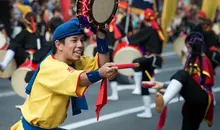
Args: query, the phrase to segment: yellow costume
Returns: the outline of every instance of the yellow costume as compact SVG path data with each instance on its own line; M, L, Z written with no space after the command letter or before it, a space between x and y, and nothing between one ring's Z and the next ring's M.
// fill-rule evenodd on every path
M29 97L25 102L21 110L24 119L31 125L46 129L52 129L57 127L64 122L67 116L67 111L69 102L71 96L79 97L83 96L87 86L78 86L79 78L80 74L85 71L87 72L98 69L98 54L92 60L91 58L82 56L80 60L75 63L75 67L73 68L69 66L65 63L57 60L52 56L54 55L49 55L40 65L40 69L34 81L32 88L31 93ZM21 121L12 126L10 130L24 130L23 126Z

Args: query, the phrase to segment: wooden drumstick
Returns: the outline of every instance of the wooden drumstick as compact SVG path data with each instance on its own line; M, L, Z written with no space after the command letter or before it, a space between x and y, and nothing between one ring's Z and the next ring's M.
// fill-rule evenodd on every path
M145 72L151 82L152 78L151 75L147 72L149 71L145 71Z
M134 68L139 67L139 63L131 63L127 64L118 64L114 66L117 67L119 68L117 69L121 69Z

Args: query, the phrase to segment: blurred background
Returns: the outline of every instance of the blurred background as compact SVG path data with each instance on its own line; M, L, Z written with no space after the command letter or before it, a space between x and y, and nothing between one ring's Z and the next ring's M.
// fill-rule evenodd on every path
M24 54L19 51L22 49L30 50L32 45L19 48L14 52L20 55L11 60L4 72L0 70L0 130L8 130L16 121L20 119L21 113L15 106L21 104L26 100L15 92L20 90L17 86L23 87L27 82L26 76L28 72L36 68L31 64L23 65L27 58L33 60L33 64L38 64L41 59L43 53L48 52L48 46L51 46L51 39L54 26L60 22L51 23L51 19L57 18L64 22L69 20L77 15L77 4L76 0L0 0L0 62L4 60L7 49L11 43L16 42L19 38L24 30L32 29L30 32L36 37L35 41L40 38L40 43L33 46L37 49L36 54L29 52ZM184 42L185 38L197 25L201 23L201 19L209 26L208 30L213 32L218 40L214 43L216 47L220 47L220 0L128 0L119 0L118 7L114 24L128 37L136 33L141 29L141 25L144 20L144 11L148 8L152 9L155 13L156 21L160 27L165 37L162 53L164 62L161 69L156 70L155 79L162 82L169 82L169 78L179 69L183 68L186 58L186 54ZM89 106L89 111L84 112L78 116L71 116L71 111L69 111L69 115L62 127L67 129L86 130L135 130L155 130L159 119L160 115L156 113L154 109L155 105L153 101L155 90L150 90L152 101L151 105L153 117L149 119L137 118L136 113L144 110L141 95L133 95L131 91L135 88L133 75L123 75L121 72L117 78L118 85L119 99L116 101L109 100L108 105L104 107L101 113L100 121L97 122L95 116L95 104L100 82L91 86L86 93ZM181 115L182 100L176 98L169 106L166 124L163 130L180 130L182 116ZM216 66L215 85L214 89L216 102L215 108L214 123L210 129L205 123L201 125L201 130L219 130L220 126L218 123L220 112L220 95L218 94L220 90L220 70ZM84 29L85 42L84 55L94 57L95 36L90 30ZM27 35L21 43L30 43L33 41ZM114 50L121 39L116 39L112 46ZM35 18L33 21L27 16L31 11ZM25 69L21 71L17 71L22 64ZM32 21L36 26L33 32ZM112 90L109 87L109 96ZM130 58L125 56L124 58Z

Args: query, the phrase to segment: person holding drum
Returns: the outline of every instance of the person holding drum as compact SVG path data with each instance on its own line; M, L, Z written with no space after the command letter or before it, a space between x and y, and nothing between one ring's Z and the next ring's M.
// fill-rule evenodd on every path
M185 65L184 69L176 72L171 78L171 82L168 84L164 84L156 81L144 82L143 83L147 84L160 91L161 89L166 88L165 92L163 95L159 92L156 95L155 99L156 107L156 111L160 113L165 107L176 95L180 94L184 98L185 102L183 106L182 113L183 117L182 126L182 130L198 130L201 122L204 119L210 127L212 124L213 114L214 112L212 88L214 84L214 79L213 74L214 72L212 67L211 62L207 56L203 52L202 48L204 44L204 40L202 35L198 33L192 33L187 36L185 44L186 44L189 55Z
M36 21L35 14L31 12L30 12L26 14L24 18L24 22L26 26L26 29L21 31L14 39L11 39L10 44L8 48L5 56L3 60L4 61L0 61L0 71L4 71L5 70L12 59L15 58L18 67L28 59L30 55L27 51L31 49L38 50L36 49L40 49L41 43L41 41L37 34L36 23L35 25Z
M78 97L79 98L84 96L84 93L88 86L104 78L111 80L117 75L117 67L113 67L117 64L111 63L106 63L109 61L108 48L105 38L105 34L102 28L99 29L96 34L97 36L97 55L92 59L88 57L82 56L83 47L82 38L82 29L79 22L77 18L73 18L73 19L64 23L57 27L53 34L53 47L52 51L40 64L38 70L29 83L26 90L30 94L29 98L25 101L24 105L21 110L23 116L21 120L11 127L11 130L24 130L34 129L38 130L45 129L57 129L58 126L63 123L66 118L67 110L70 99ZM71 105L77 105L76 103Z
M139 45L141 48L144 54L145 55L132 61L141 65L139 67L134 69L135 73L134 74L135 88L133 92L131 93L136 94L142 94L145 110L143 113L137 114L138 117L145 118L151 118L152 116L151 110L150 106L151 100L149 93L148 88L141 87L141 81L146 81L150 80L148 76L145 73L146 70L151 76L153 76L155 67L156 68L161 68L162 64L162 58L160 55L162 52L162 45L164 38L159 26L158 25L155 20L155 16L154 12L150 9L146 9L144 13L145 19L142 24L142 26L140 30L136 34L132 35L128 38L129 43L132 44Z

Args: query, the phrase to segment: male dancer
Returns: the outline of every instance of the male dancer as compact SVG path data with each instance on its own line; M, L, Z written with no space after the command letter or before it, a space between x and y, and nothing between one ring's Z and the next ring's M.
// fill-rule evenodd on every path
M67 110L70 99L74 97L78 97L79 98L83 96L85 91L89 85L98 81L103 78L112 79L117 75L117 67L113 67L117 64L111 63L106 63L109 61L108 48L103 31L97 30L97 54L94 59L87 57L82 56L83 47L82 38L82 29L79 22L77 18L73 18L73 19L59 26L55 31L53 35L53 46L52 51L41 63L38 70L32 78L31 85L26 90L30 94L29 98L25 101L24 105L21 110L23 116L21 120L11 127L11 130L28 130L33 129L38 130L47 129L56 130L59 125L63 123L67 116ZM77 105L76 103L71 105Z

